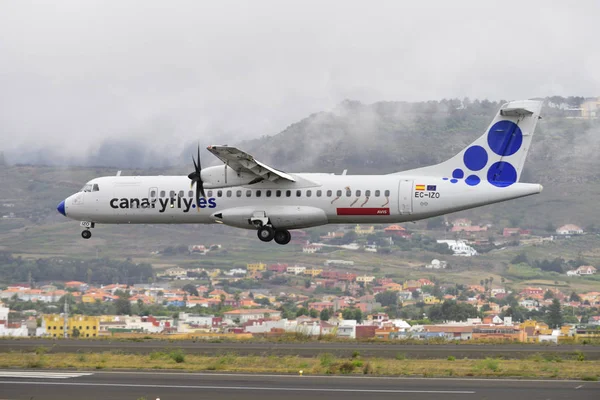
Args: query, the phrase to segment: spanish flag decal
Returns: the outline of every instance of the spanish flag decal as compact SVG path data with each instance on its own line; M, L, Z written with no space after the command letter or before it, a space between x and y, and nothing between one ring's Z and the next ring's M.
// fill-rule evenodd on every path
M420 184L416 184L418 185L415 185L415 190L422 191L426 190L425 189L425 185Z

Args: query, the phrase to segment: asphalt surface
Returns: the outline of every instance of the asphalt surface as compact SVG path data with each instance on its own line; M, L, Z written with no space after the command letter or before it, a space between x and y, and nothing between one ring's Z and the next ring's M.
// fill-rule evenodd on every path
M72 399L101 400L135 400L142 398L149 400L191 399L244 400L274 400L284 398L288 400L325 400L349 400L370 398L391 399L407 398L412 400L431 399L476 399L499 400L514 399L541 400L564 399L579 400L600 398L600 382L513 380L406 378L387 378L352 376L321 376L317 377L278 375L267 375L131 372L73 372L0 370L0 399L5 400L67 400Z
M448 344L438 345L416 344L412 345L383 343L335 342L309 342L289 343L223 342L219 343L184 341L148 341L144 342L76 339L56 340L18 339L20 340L0 340L0 352L21 351L30 352L43 345L50 352L58 353L63 352L72 353L114 351L126 353L148 353L177 348L189 354L219 355L229 353L241 355L294 355L306 357L313 357L326 352L342 357L350 357L355 350L365 357L395 358L398 354L413 359L437 359L450 357L475 359L490 357L501 357L515 359L526 358L538 353L557 355L563 358L574 358L581 351L587 360L600 360L600 346L568 345L522 345L514 344L492 345Z

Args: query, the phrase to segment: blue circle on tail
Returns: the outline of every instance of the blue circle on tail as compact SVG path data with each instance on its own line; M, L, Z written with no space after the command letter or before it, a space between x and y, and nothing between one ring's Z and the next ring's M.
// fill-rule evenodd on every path
M499 187L506 187L511 185L517 181L517 172L513 165L507 162L503 161L499 161L491 165L487 173L487 180L493 185Z
M494 124L489 130L487 139L490 149L498 155L505 156L509 156L515 154L521 147L523 140L522 132L518 125L511 121L503 120Z
M466 184L470 186L475 186L479 184L480 182L480 178L476 175L469 175L465 180Z
M484 168L488 161L488 155L486 150L482 146L476 145L468 148L465 152L463 158L464 163L467 168L473 171L478 171Z

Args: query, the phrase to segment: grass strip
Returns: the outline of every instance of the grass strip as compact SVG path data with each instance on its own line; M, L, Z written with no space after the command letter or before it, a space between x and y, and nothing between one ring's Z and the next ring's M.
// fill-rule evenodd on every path
M488 358L481 360L448 358L435 360L421 360L398 357L394 359L372 358L363 358L358 354L354 354L352 358L340 358L328 353L324 353L314 358L291 356L241 356L234 353L228 353L217 356L209 356L185 354L182 350L158 351L148 354L126 354L115 352L91 353L48 353L42 352L22 353L16 352L3 354L0 360L0 368L27 368L93 370L116 370L120 369L155 370L212 371L247 373L274 373L297 374L302 370L304 375L323 374L350 374L394 376L459 377L506 377L572 379L595 381L600 378L600 361L564 360L557 357L548 359L538 356L523 360L501 359Z

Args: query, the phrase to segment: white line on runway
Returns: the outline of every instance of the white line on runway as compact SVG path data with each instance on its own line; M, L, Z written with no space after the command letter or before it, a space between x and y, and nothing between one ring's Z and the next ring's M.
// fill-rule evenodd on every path
M65 379L93 375L92 373L84 373L74 372L70 373L58 372L46 372L38 371L40 372L30 371L0 371L0 378L32 378L55 379Z
M440 377L382 376L370 375L366 376L320 375L306 375L300 376L296 374L263 374L241 373L192 372L149 371L124 371L128 374L147 375L167 375L205 376L250 377L273 378L308 379L339 379L394 380L420 380L429 381L433 380L450 381L486 381L519 382L570 383L568 382L579 383L583 381L574 379L536 379L506 378L502 377L498 378L474 378L468 377L464 378L458 377ZM122 374L125 372L117 371L102 371L95 374Z
M312 392L349 392L372 393L411 393L434 394L475 394L475 391L429 390L410 390L360 389L313 388L307 388L265 387L241 386L209 386L169 385L121 384L99 383L54 382L20 381L0 381L0 385L5 384L43 385L79 386L116 387L149 388L186 389L202 389L225 390L241 390L248 391L252 390L269 391L289 391Z

